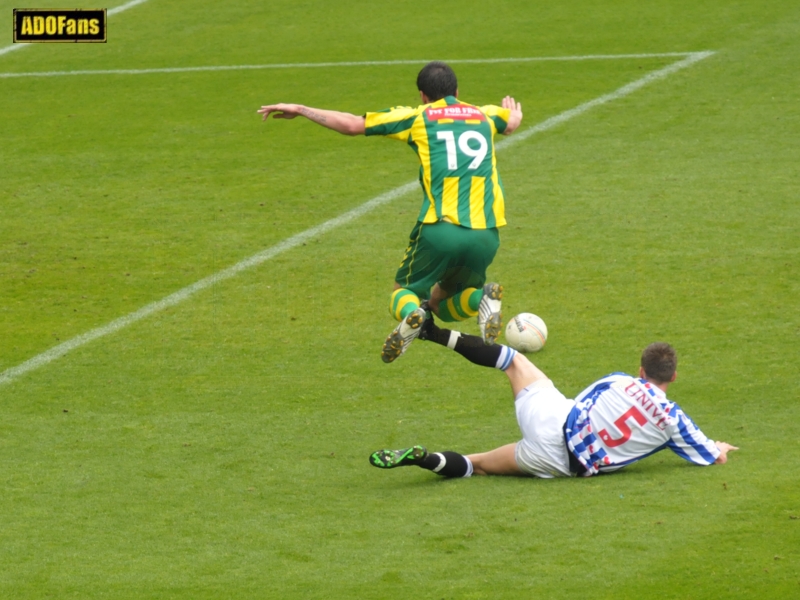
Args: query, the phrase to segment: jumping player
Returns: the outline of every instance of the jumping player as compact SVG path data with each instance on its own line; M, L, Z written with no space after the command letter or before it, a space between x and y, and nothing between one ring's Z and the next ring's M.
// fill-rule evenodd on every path
M430 318L419 337L447 346L477 365L499 368L508 376L515 399L517 420L522 434L522 440L484 453L465 455L450 451L430 453L420 445L401 450L379 450L370 456L371 465L384 469L414 465L446 477L468 477L472 475L513 475L546 478L595 475L615 471L663 449L668 448L689 462L703 466L726 463L728 451L739 449L727 443L709 440L681 408L666 397L667 386L676 379L677 357L673 347L664 343L653 343L643 350L638 378L617 372L595 382L570 401L555 388L551 380L523 355L503 345L485 346L478 337L438 328Z
M477 317L484 343L493 345L502 328L501 300L503 286L486 282L486 270L493 260L499 246L498 228L506 225L503 188L496 166L494 134L511 134L522 121L521 104L506 95L500 107L492 105L478 107L458 100L457 77L448 65L437 61L428 64L418 73L417 86L423 104L417 107L396 107L359 116L348 113L307 107L299 104L276 104L262 106L258 111L265 121L268 117L287 119L303 116L320 125L346 135L379 135L408 143L420 161L419 179L423 192L422 206L400 266L396 274L389 310L399 323L385 341L380 355L388 364L403 354L418 335L427 315L426 306L447 323Z

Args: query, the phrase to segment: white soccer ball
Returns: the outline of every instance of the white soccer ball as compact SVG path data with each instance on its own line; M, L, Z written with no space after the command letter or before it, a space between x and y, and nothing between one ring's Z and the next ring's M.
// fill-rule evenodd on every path
M505 337L509 346L516 350L523 352L536 352L542 349L546 343L548 332L547 327L543 320L535 314L529 313L520 313L513 318L508 324L505 331Z

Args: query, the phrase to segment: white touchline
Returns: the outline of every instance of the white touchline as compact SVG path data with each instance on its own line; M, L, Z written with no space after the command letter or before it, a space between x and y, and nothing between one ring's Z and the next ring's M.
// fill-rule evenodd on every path
M180 290L158 301L149 304L136 311L58 345L18 365L0 373L0 385L8 383L16 378L51 362L73 350L94 340L120 330L166 308L179 304L196 293L232 277L243 271L261 264L309 240L348 223L389 202L418 188L418 181L414 180L378 196L348 212L289 238L246 259ZM604 95L561 113L499 142L496 146L497 150L501 150L541 132L552 128L584 113L593 108L628 95L652 82L666 77L714 54L710 51L689 54L685 59L653 72L608 94Z
M555 126L598 106L628 95L650 83L668 76L713 55L713 51L693 52L686 58L661 69L652 72L639 79L627 84L608 94L604 95L561 113L527 129L502 140L496 144L496 149L502 149Z
M142 4L148 0L132 0L117 7L108 10L106 15L111 16L117 14L135 6Z
M107 10L107 16L111 16L143 3L148 0L131 0L130 2L114 8ZM6 47L0 48L0 56L11 52L32 45L25 43L17 43Z
M280 63L253 65L242 65L152 68L146 69L121 69L21 72L0 72L0 78L43 77L94 75L135 75L169 73L279 69L316 68L367 66L389 66L423 64L430 60L415 60L365 61L302 63ZM668 58L693 56L700 52L686 52L678 53L665 53L561 56L541 57L521 57L478 59L456 59L443 61L451 64L483 64L569 61Z

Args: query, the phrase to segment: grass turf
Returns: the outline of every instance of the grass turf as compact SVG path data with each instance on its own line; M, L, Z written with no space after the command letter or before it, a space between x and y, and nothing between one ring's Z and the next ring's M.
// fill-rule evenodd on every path
M0 387L0 463L3 467L0 593L5 597L213 598L217 597L392 598L574 597L589 590L597 597L788 598L800 590L800 494L796 485L797 348L798 92L796 69L800 12L792 3L571 3L559 6L465 5L455 14L445 5L425 8L430 30L414 20L384 16L376 27L373 4L164 3L154 0L110 18L108 45L41 45L0 56L2 72L429 58L476 58L715 50L712 58L499 153L510 219L491 275L507 285L506 314L530 310L545 318L552 338L535 360L568 396L613 369L633 370L642 345L667 338L681 353L680 378L669 392L709 435L743 447L724 468L698 469L664 452L613 476L586 481L543 481L491 478L445 482L415 468L382 473L366 463L372 449L417 443L469 452L492 448L518 437L503 375L474 367L442 349L417 343L395 366L379 363L379 343L393 325L386 311L390 281L419 207L417 191L173 307ZM0 373L63 341L122 316L414 178L414 157L400 143L347 139L300 121L259 123L254 110L262 103L285 99L355 112L415 102L416 65L322 69L0 79L3 187L0 191ZM678 59L644 59L457 66L463 98L474 103L496 102L508 92L524 103L526 127L604 94Z

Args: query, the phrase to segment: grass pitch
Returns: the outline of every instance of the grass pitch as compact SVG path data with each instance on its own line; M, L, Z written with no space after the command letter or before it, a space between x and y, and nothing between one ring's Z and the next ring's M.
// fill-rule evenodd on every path
M422 443L433 449L481 451L518 439L511 399L502 375L470 365L450 352L421 343L390 367L379 362L380 343L394 325L386 312L391 280L419 208L417 190L136 323L1 385L0 596L10 598L571 598L588 594L600 598L791 598L800 594L800 457L794 424L798 422L798 215L800 10L795 3L575 2L558 5L394 3L383 11L373 3L192 3L151 0L109 18L109 43L37 45L0 55L0 73L420 59L420 64L0 78L0 374L74 337L115 320L415 179L415 159L406 147L387 140L345 138L303 121L261 123L254 111L264 102L295 101L358 113L416 101L414 78L424 60L716 51L706 60L501 151L498 162L507 192L509 222L490 276L506 285L505 313L532 311L543 317L551 330L548 346L533 358L568 396L611 370L635 370L640 348L657 338L673 342L680 355L679 378L670 393L709 436L742 446L725 467L699 469L663 452L609 478L552 481L493 478L445 481L415 468L385 473L369 467L366 457L376 448ZM463 99L482 105L512 94L523 103L525 129L681 59L651 58L456 65ZM12 3L0 0L0 13L10 16Z

